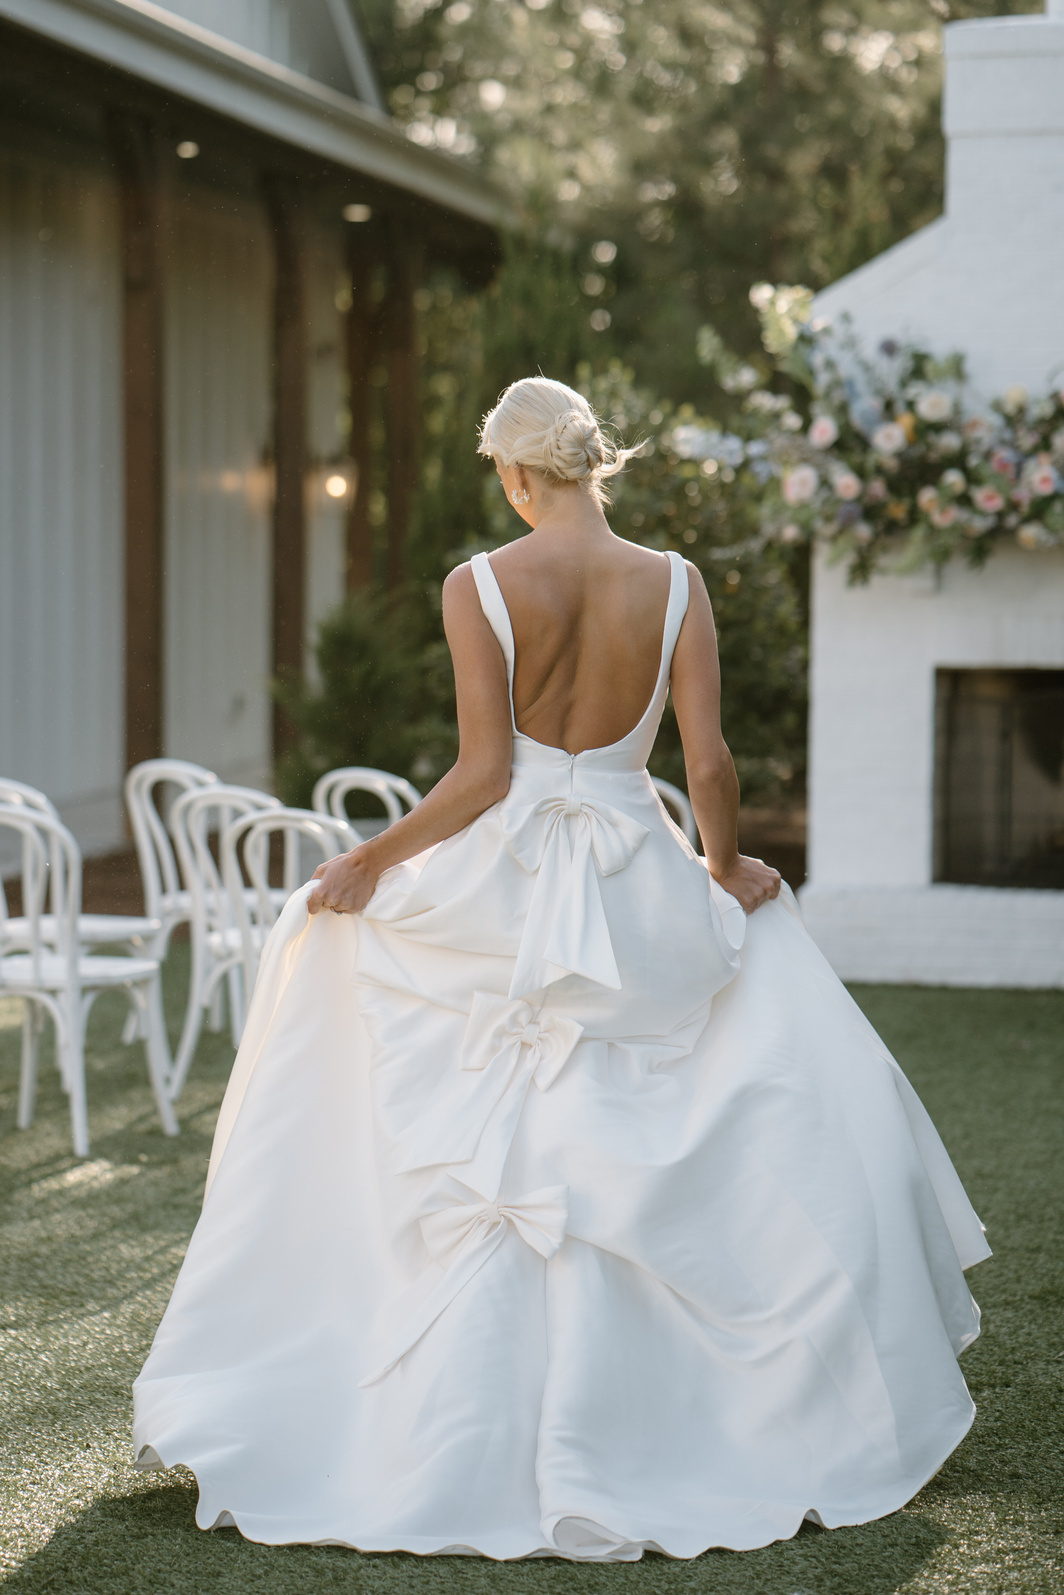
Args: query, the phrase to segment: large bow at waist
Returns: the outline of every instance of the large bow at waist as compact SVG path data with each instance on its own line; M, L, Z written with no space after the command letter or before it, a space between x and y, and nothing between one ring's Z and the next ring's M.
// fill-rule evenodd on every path
M467 1176L480 1190L495 1191L531 1080L544 1092L554 1083L584 1032L580 1023L564 1016L535 1011L529 1002L475 991L460 1054L460 1067L464 1077L449 1092L451 1112L441 1113L439 1106L424 1114L405 1134L399 1173L441 1164L467 1164L476 1157L476 1172Z
M521 866L536 876L510 989L511 998L541 990L566 975L576 974L616 990L622 985L602 902L598 876L612 875L627 866L649 833L647 828L622 810L601 801L572 794L568 797L552 796L526 806L500 809L500 822L509 851Z
M547 1261L558 1251L564 1239L568 1217L568 1192L565 1186L548 1187L511 1202L488 1202L478 1193L450 1177L439 1194L439 1205L421 1215L420 1226L426 1247L443 1276L402 1319L397 1328L385 1336L387 1349L381 1365L360 1382L360 1389L373 1384L390 1372L424 1335L497 1249L511 1225L523 1241Z

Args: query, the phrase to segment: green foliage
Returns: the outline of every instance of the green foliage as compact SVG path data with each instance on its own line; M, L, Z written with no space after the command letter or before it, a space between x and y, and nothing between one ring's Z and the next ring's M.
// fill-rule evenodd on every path
M279 689L278 696L301 731L300 743L280 763L277 774L278 788L286 802L306 807L315 779L327 770L348 764L381 768L407 777L419 785L432 784L453 762L457 749L452 673L446 643L440 637L426 596L415 591L394 600L356 594L320 627L316 652L318 683L298 682ZM376 812L377 806L367 798L364 812Z
M941 19L1040 8L1034 0L753 0L720 6L705 0L606 0L591 6L580 0L464 0L442 5L420 0L363 0L373 50L394 113L419 144L444 148L479 165L527 212L530 238L545 215L555 235L571 241L582 277L586 320L593 308L608 310L613 325L595 334L651 387L705 404L713 395L694 356L690 329L711 320L741 352L757 349L757 328L746 297L750 283L762 278L823 286L937 215L941 202ZM603 263L589 253L596 240L614 243L617 255Z

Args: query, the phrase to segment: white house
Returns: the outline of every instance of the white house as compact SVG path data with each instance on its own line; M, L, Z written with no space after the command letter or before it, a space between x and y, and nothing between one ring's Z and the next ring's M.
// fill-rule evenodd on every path
M498 258L499 197L460 160L415 146L385 113L347 0L0 0L0 671L0 773L45 789L88 851L122 842L121 781L128 765L158 753L194 759L237 781L267 783L283 722L271 709L270 676L301 665L315 619L374 567L399 580L414 471L418 281L431 266L449 262L471 283L488 281ZM388 475L367 482L371 424L387 432ZM383 525L370 524L371 484L388 511Z
M801 898L810 930L843 978L965 985L1064 986L1064 550L1034 553L1002 546L981 573L952 563L939 578L877 575L868 587L847 587L845 569L819 560L814 571L811 684L809 877ZM976 401L983 404L1016 383L1036 394L1064 381L1064 299L1060 278L1064 243L1064 0L1050 0L1047 14L953 23L945 31L946 206L944 216L822 293L817 308L832 318L847 310L869 351L884 337L913 339L941 354L960 349L967 357Z

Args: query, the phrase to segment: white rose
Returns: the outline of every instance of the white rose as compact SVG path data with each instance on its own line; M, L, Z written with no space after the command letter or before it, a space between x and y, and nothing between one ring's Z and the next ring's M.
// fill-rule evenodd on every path
M874 448L883 455L895 455L899 453L906 447L907 437L904 428L896 422L887 422L876 428L871 440Z
M813 498L819 485L819 477L817 472L810 464L800 464L786 473L783 479L782 491L785 502L791 505L795 505L808 502Z
M925 391L918 399L915 406L917 416L928 422L940 422L949 418L953 409L953 404L948 394L938 390Z
M834 477L832 485L837 496L841 499L850 501L858 498L862 491L862 483L855 473L844 470Z

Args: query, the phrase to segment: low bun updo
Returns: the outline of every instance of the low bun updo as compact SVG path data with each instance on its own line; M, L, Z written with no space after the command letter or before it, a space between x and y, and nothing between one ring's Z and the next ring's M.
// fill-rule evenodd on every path
M559 382L539 376L519 380L510 386L482 422L478 452L494 458L507 467L519 464L543 474L551 484L574 483L584 486L599 503L606 501L602 481L618 473L636 450L619 449L604 436L594 410L580 393Z

